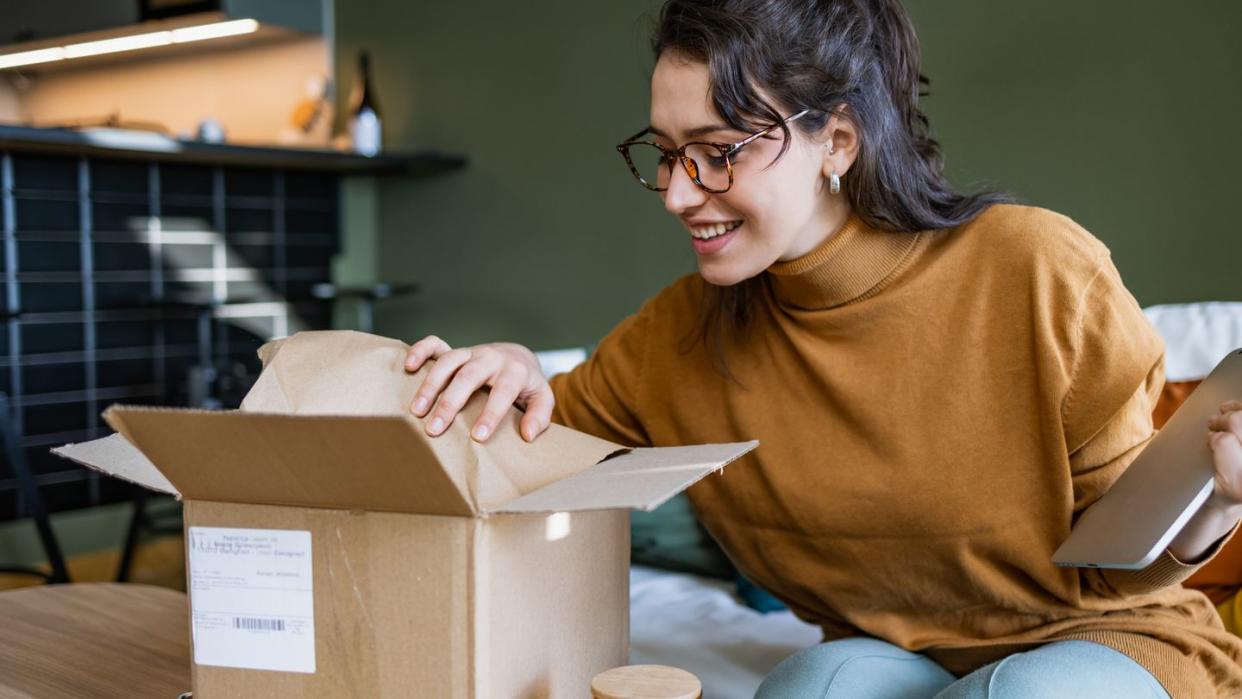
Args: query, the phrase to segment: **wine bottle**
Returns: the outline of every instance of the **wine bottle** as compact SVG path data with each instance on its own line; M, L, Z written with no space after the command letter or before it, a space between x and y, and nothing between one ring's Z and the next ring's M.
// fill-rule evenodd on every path
M353 150L364 156L376 156L382 147L382 125L378 103L371 79L369 53L364 51L359 54L357 76L352 90L350 109L349 127Z

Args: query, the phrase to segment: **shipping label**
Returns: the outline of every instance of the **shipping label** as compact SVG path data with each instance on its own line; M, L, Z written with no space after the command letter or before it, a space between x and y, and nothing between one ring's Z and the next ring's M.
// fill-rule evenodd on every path
M306 673L315 673L315 645L311 535L309 531L202 527L189 527L188 558L194 661L200 665Z

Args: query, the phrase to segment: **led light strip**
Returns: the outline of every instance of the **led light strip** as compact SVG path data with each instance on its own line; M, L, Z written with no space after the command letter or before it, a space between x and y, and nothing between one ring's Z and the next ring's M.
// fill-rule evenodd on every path
M240 19L101 40L77 43L56 47L0 55L0 70L16 67L68 59L204 40L251 33L258 29L259 23L252 19Z

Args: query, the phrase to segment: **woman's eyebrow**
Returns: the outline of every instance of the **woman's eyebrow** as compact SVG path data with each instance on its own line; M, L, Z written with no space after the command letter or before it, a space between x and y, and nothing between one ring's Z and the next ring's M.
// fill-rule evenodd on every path
M701 126L690 130L686 133L687 137L691 139L715 132L726 131L736 131L731 126L724 124L714 124L712 125ZM672 140L666 133L653 125L649 125L647 130L654 135Z

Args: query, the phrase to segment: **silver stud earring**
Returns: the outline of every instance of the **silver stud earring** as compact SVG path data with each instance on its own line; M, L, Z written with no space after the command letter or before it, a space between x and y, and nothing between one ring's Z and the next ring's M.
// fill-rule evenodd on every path
M834 168L830 175L830 192L833 194L838 194L841 188L840 177Z

